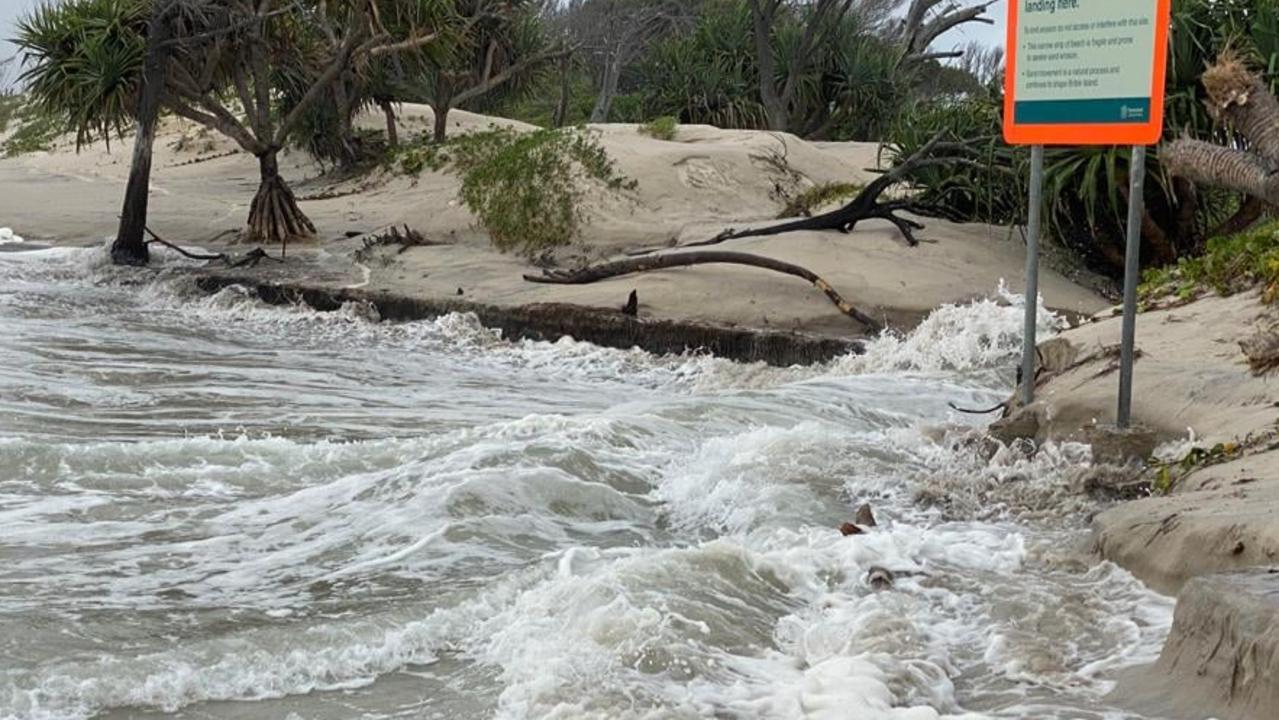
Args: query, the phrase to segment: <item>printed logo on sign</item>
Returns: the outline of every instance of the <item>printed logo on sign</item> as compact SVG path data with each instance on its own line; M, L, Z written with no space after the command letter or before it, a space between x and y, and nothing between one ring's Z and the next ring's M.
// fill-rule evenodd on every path
M1121 108L1121 119L1125 121L1136 120L1145 120L1145 108L1123 105Z

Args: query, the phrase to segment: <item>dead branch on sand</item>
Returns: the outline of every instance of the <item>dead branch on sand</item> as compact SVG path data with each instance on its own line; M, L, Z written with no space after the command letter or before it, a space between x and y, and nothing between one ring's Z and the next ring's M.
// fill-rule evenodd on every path
M272 257L259 247L250 251L241 259L233 261L229 255L225 253L208 254L191 252L158 236L149 226L144 225L144 230L152 238L144 243L148 245L155 243L173 250L190 259L209 261L221 260L229 267L235 268L244 267L256 267L262 259L268 259L278 262L283 262L283 258L276 258Z
M729 240L776 235L799 231L837 230L849 234L862 220L875 219L887 220L897 227L908 245L913 247L920 244L914 233L925 228L923 224L900 215L905 213L959 220L945 208L923 204L908 197L881 201L881 196L894 186L907 181L911 173L927 166L941 165L976 164L971 158L972 148L962 143L941 141L945 133L938 133L916 151L869 183L847 204L837 209L811 217L759 228L740 230L730 228L709 239L676 246L676 248L702 247L719 244ZM657 247L633 253L638 256L657 252Z
M557 284L587 284L614 277L642 272L705 264L739 264L779 272L802 278L821 290L842 313L858 321L872 331L882 330L882 324L854 307L825 280L806 268L787 262L747 253L720 251L697 251L647 256L603 263L574 270L544 270L542 275L524 274L524 280L531 282Z

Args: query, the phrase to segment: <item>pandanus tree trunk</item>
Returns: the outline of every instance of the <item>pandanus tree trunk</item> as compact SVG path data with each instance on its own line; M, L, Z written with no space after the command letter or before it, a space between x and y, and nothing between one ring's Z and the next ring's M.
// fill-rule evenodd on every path
M385 120L387 140L388 147L392 150L398 149L399 145L397 122L396 116L392 102L387 99L379 99L377 103L385 116Z
M315 227L299 207L292 191L279 173L277 151L273 149L259 156L260 176L260 185L252 201L245 239L251 242L273 243L280 242L283 256L288 239L309 237L315 234Z
M433 131L433 139L435 143L442 143L446 140L447 134L447 123L450 106L446 103L442 102L433 107L434 122Z
M165 17L171 2L159 2L153 9L152 29L148 35L139 100L136 133L131 164L117 233L111 247L112 263L119 265L142 266L149 262L149 250L144 238L149 202L149 182L156 125L162 96L167 54L165 43L169 36L169 20Z

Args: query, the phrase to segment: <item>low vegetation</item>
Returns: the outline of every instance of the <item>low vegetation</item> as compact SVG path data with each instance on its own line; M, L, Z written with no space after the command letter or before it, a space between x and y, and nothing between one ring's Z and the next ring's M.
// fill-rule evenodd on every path
M1193 472L1201 468L1230 461L1238 457L1244 451L1244 446L1236 442L1217 443L1210 448L1193 447L1183 458L1166 461L1153 461L1151 466L1154 476L1149 484L1152 494L1165 495L1172 491L1176 484ZM1251 444L1252 438L1245 439L1245 444Z
M398 155L398 169L409 174L449 168L461 177L460 200L474 213L501 252L518 252L531 258L544 258L548 252L576 240L586 219L583 208L587 193L594 187L610 191L633 189L636 183L619 174L593 132L581 128L541 129L523 133L507 128L493 128L485 131L457 136L444 143L418 143L404 148Z
M0 92L0 133L4 133L8 128L9 124L21 108L22 101L21 96L15 93L8 93Z
M5 157L14 157L23 154L50 150L55 140L63 134L63 127L56 119L23 102L20 96L14 95L0 98L0 132L12 130L0 148L0 153Z
M678 127L678 121L675 117L669 116L662 116L642 125L637 129L640 133L659 140L670 141L675 140Z
M1181 299L1189 299L1203 292L1212 291L1222 295L1228 295L1258 286L1263 286L1263 298L1268 304L1279 297L1279 220L1270 220L1248 230L1232 235L1209 240L1202 255L1184 258L1174 265L1146 271L1140 291L1142 299L1147 303L1171 296Z
M778 214L778 219L802 217L811 217L815 211L830 205L855 197L863 188L861 184L842 182L829 182L816 185L805 190L789 200L784 209Z

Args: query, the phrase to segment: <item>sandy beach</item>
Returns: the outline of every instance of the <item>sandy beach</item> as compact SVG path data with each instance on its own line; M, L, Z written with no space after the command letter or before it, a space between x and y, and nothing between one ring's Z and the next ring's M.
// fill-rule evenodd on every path
M406 224L440 245L390 251L363 264L368 274L347 284L426 297L453 297L461 287L469 300L502 305L561 302L604 308L621 307L632 288L638 291L642 316L843 335L859 328L803 281L753 269L719 266L672 270L575 287L542 287L520 279L533 269L521 257L497 253L457 197L459 180L449 172L425 172L417 179L380 170L362 177L333 181L302 154L290 153L285 172L318 231L314 245L289 248L295 258L323 262L336 255L347 266L363 235ZM624 124L594 127L621 174L638 182L633 192L595 197L580 242L563 252L564 262L611 257L630 251L704 239L728 227L741 228L774 221L784 204L783 195L827 182L865 182L879 164L878 145L865 143L811 143L786 134L681 125L675 141L655 140ZM992 295L1001 282L1017 293L1024 273L1024 245L1018 231L929 219L919 247L908 247L888 222L869 221L849 235L807 232L732 242L724 247L782 259L814 270L858 307L900 329L909 329L935 307ZM0 181L8 198L5 221L29 239L59 243L100 242L116 230L115 214L128 168L128 140L84 147L78 155L64 142L56 151L0 161ZM208 248L224 246L213 239L243 223L256 181L256 162L227 141L182 121L167 119L156 145L150 227L166 239ZM1048 307L1075 315L1090 315L1109 305L1100 295L1047 268L1040 283ZM461 112L449 115L455 132L519 123ZM430 129L430 108L405 104L401 113L406 135Z

